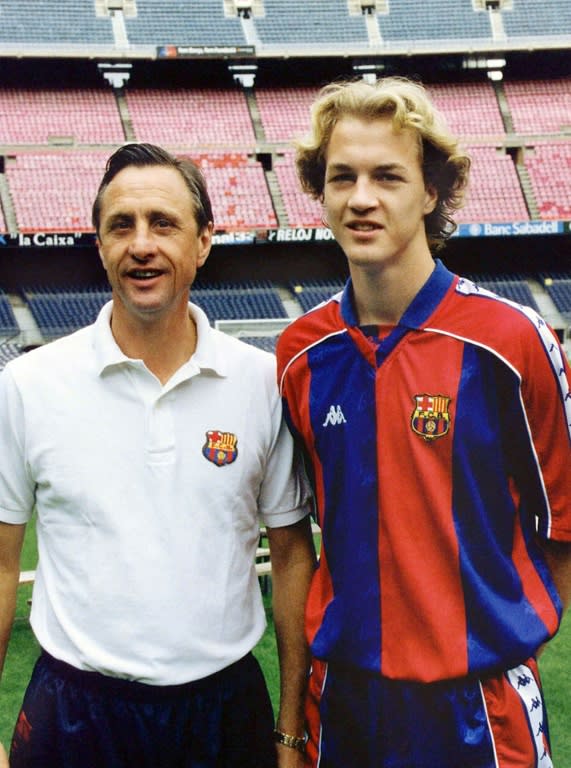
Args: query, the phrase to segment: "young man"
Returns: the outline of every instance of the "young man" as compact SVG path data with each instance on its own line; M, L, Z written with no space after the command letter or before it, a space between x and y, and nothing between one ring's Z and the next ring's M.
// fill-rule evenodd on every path
M264 631L265 617L253 561L261 523L267 526L272 559L274 609L282 678L282 698L277 728L288 734L297 733L303 721L303 695L307 672L307 653L302 633L304 597L314 565L306 486L296 464L293 443L282 418L273 357L211 329L205 314L188 302L190 286L212 247L213 215L204 180L198 169L152 145L123 146L110 159L92 210L100 255L114 295L93 325L8 364L0 380L0 638L0 658L3 662L13 615L23 529L36 507L39 557L30 621L43 650L25 697L11 747L10 768L141 768L300 767L304 755L286 744L275 744L272 711L264 679L251 651Z
M535 657L541 645L555 634L571 593L570 425L569 366L553 333L533 311L504 300L449 272L432 254L453 230L451 214L460 205L470 166L419 84L392 77L374 85L358 82L327 85L312 108L312 133L298 145L297 164L303 188L323 203L325 217L348 261L350 278L343 292L298 319L282 334L278 346L278 377L290 425L304 447L315 491L322 534L321 560L310 590L305 624L314 660L308 698L308 765L323 768L547 768L551 763L547 723Z

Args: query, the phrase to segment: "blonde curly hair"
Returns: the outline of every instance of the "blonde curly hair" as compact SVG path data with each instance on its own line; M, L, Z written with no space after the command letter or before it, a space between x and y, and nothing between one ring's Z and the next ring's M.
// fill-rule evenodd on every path
M457 227L451 216L462 205L469 174L470 158L459 149L458 139L451 134L443 117L433 105L423 85L408 79L399 77L387 77L373 83L357 80L331 83L322 88L311 108L311 128L308 135L296 141L296 168L303 190L315 199L323 200L327 148L335 125L342 117L350 116L368 120L391 117L396 130L410 129L416 133L425 184L436 189L438 200L435 209L424 218L429 246L434 251L440 249Z

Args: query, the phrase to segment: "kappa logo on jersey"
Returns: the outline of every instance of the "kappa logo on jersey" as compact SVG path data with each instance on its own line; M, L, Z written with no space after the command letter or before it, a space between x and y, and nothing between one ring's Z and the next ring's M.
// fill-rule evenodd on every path
M411 424L413 431L427 441L432 441L447 434L450 424L450 420L449 405L451 398L446 396L437 395L420 394L414 396L415 408L412 415Z
M330 426L328 425L335 426L341 424L346 423L346 420L340 405L331 405L324 422L322 426L325 427Z
M206 441L202 448L202 452L205 458L217 466L222 466L233 463L236 459L238 454L237 443L238 437L232 433L215 430L208 430L206 433Z

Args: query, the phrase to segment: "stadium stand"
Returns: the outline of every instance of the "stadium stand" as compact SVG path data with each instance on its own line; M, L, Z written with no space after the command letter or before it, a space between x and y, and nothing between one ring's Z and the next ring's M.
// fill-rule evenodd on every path
M481 279L477 281L479 286L495 293L518 304L525 306L529 306L537 312L541 312L535 300L528 282L520 279L506 278L507 279L491 280Z
M380 17L381 32L383 39L389 43L416 41L430 42L434 45L441 41L483 40L490 37L490 24L486 13L475 13L470 2L460 2L452 3L447 0L432 0L428 3L411 0L391 0L389 13Z
M285 151L277 156L274 165L274 169L285 208L287 217L287 223L293 227L308 227L323 226L323 214L321 204L308 196L301 191L294 164L294 151Z
M92 231L91 218L91 207L109 152L53 152L21 154L7 158L6 171L19 230L23 232L52 231L80 232Z
M518 0L500 14L496 8L496 19L501 20L500 33L494 26L491 15L483 5L478 10L470 0L433 0L429 3L420 3L415 0L387 0L378 4L379 12L363 15L358 3L344 0L257 0L258 12L237 14L231 11L233 4L224 0L201 0L197 2L175 3L162 0L130 0L123 9L118 1L109 5L102 0L60 0L56 3L15 0L3 0L1 7L0 43L16 51L23 46L51 46L59 55L66 50L68 56L87 47L109 50L114 45L123 49L166 49L162 55L169 55L168 48L185 47L255 46L261 51L286 55L301 47L317 53L315 49L370 52L372 45L388 51L413 52L430 46L434 50L444 47L467 50L500 40L525 46L543 37L552 44L565 39L571 24L571 7L567 0L550 0L548 4ZM243 21L247 15L251 26L246 32Z
M217 150L227 147L254 148L256 140L244 92L237 89L217 89L205 87L189 89L178 88L168 89L152 89L138 88L128 89L125 96L130 118L136 139L160 144L172 148L198 147Z
M461 137L485 137L504 138L505 130L496 95L491 83L487 82L453 83L431 83L427 88L430 95L436 105L443 113L452 132Z
M466 71L460 57L476 61L478 51L498 52L502 46L529 51L529 43L554 49L571 27L571 3L565 0L507 2L504 10L481 12L471 0L403 0L377 1L375 13L362 14L357 0L254 0L251 13L230 16L232 0L174 3L163 0L129 0L108 15L104 0L61 0L57 3L0 0L0 47L5 52L90 58L113 50L119 63L129 58L134 77L119 88L65 80L29 77L15 84L5 77L0 92L0 233L11 232L91 232L90 206L106 160L112 150L126 140L152 141L182 156L190 156L203 168L212 197L217 231L224 232L323 227L321 206L300 191L293 161L292 140L307 131L310 105L321 83L334 78L320 69L327 58L337 75L355 74L358 54L379 64L379 71L425 75L430 95L443 111L452 130L461 136L474 162L467 205L455 218L476 234L484 223L571 219L571 79L568 64L552 76L549 68L512 73L509 62L502 81L489 82L485 71ZM285 318L290 311L272 286L255 285L235 289L250 299L241 304L223 287L213 298L197 288L194 297L206 303L211 320L230 318ZM181 62L186 75L171 80L161 61L147 65L152 77L136 76L137 58L183 58L191 47L249 47L243 58L227 59L224 52L202 61ZM48 339L75 326L68 315L77 311L79 324L86 322L83 307L59 296L60 313L42 322ZM314 286L301 280L292 290L292 302L304 310L334 293L341 285ZM255 63L261 73L245 89L227 65ZM567 286L555 278L544 286L554 305L565 307ZM534 295L525 293L526 277L513 272L511 299L529 304ZM246 341L272 347L276 337L250 335ZM452 51L460 52L454 64L440 54ZM414 59L415 51L439 56ZM301 49L305 58L296 60L292 52ZM504 296L508 287L493 287Z
M59 0L55 3L42 1L2 0L0 20L0 43L15 45L49 44L68 47L70 54L74 48L85 48L85 44L100 44L111 45L114 41L112 29L109 18L98 18L95 13L93 0Z
M536 39L543 37L552 38L558 38L562 35L568 35L571 28L571 4L566 0L549 0L549 2L514 2L512 8L502 14L505 31L508 38L515 39L519 38Z
M286 3L282 0L264 0L265 17L255 18L256 29L263 46L273 45L286 46L297 45L309 45L314 49L316 45L323 44L330 46L343 46L349 43L356 43L365 46L368 42L367 30L362 16L349 16L346 0L290 0Z
M0 337L8 337L16 335L19 331L19 326L16 319L11 305L5 293L0 288Z
M148 45L219 46L223 45L234 46L242 46L247 43L238 17L224 18L222 0L200 0L200 2L188 2L166 3L162 0L137 0L137 17L126 16L125 23L130 45Z
M98 145L123 143L125 137L114 95L109 89L99 88L86 89L74 88L61 88L55 89L26 87L22 88L0 88L0 140L3 144L26 145L58 143Z
M12 342L0 342L0 372L9 361L17 357L22 353L22 349L20 345L16 343Z
M239 318L246 319L279 318L287 318L287 313L279 296L273 288L259 287L252 287L247 290L242 288L206 289L194 286L192 293L192 300L206 312L212 324L217 320L225 320Z
M319 304L327 300L340 291L343 287L343 282L339 282L319 281L316 280L312 281L305 281L302 283L294 282L290 283L289 288L301 306L304 312L308 311Z
M531 134L559 134L564 131L571 134L571 76L558 79L505 80L504 90L515 132L520 135ZM571 20L567 28L571 29Z
M571 219L571 143L540 143L525 152L525 165L528 171L531 184L537 203L541 219Z
M460 222L513 221L530 219L529 214L514 163L511 157L502 150L488 145L474 145L467 148L472 161L469 189L467 193L465 206L456 214L455 219Z
M42 287L44 288L29 288L22 290L27 304L46 341L74 331L94 321L103 304L111 298L110 290L106 289L76 290L62 290L55 288Z
M559 312L571 323L571 278L567 279L555 280L546 284L546 289Z
M294 138L306 132L309 126L309 108L318 91L317 87L302 86L298 87L277 87L272 88L266 87L256 88L256 99L262 127L267 141L272 142L290 142Z

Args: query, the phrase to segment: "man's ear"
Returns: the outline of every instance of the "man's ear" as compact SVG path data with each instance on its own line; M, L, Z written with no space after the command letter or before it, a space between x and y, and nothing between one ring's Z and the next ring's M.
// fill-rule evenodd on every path
M197 263L198 268L202 267L205 263L210 253L214 228L213 223L209 221L198 236L199 246L198 250Z
M438 193L436 188L433 184L428 184L425 188L425 194L426 194L424 210L424 214L427 215L434 211L438 202Z
M95 243L97 248L99 257L103 267L106 271L106 266L105 259L103 255L102 249L100 241L98 237L96 237Z

